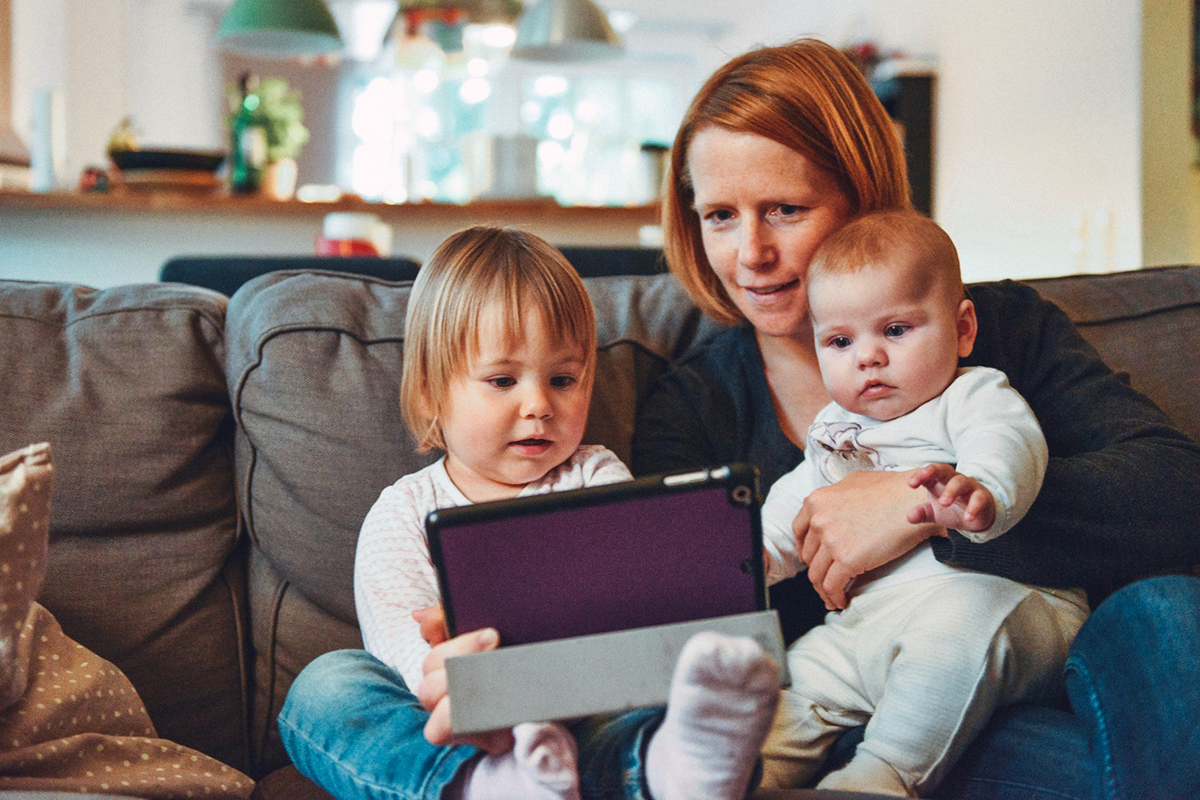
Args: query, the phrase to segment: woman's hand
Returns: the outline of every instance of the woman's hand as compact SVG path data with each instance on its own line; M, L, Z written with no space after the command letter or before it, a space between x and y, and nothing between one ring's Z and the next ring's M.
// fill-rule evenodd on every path
M494 649L500 644L497 630L486 628L463 634L435 645L427 655L423 664L424 676L416 694L422 705L431 715L424 728L425 738L433 744L447 744L456 743L473 745L493 754L504 753L512 748L514 740L510 729L505 729L460 737L453 737L450 725L450 702L445 664L446 659L458 655L481 652Z
M844 608L847 604L846 590L852 580L903 555L932 535L946 535L945 529L931 524L915 525L907 522L908 511L927 497L924 488L913 490L908 482L912 472L858 471L829 486L816 489L806 499L793 524L798 551L808 568L808 577L829 610Z

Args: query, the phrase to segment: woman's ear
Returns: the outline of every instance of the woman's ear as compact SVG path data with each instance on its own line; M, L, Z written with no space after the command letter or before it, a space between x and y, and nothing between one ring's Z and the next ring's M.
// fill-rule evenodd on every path
M963 358L971 354L978 331L978 324L974 304L970 299L963 298L958 305L956 323L958 343L958 356Z

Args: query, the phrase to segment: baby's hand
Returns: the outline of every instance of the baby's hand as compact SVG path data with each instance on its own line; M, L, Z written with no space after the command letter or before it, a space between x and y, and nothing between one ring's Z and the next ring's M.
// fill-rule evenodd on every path
M909 480L909 485L914 488L924 486L930 495L931 500L908 511L907 519L911 524L933 523L947 528L976 532L988 530L995 521L995 501L989 490L976 480L958 472L949 464L935 463L916 470Z

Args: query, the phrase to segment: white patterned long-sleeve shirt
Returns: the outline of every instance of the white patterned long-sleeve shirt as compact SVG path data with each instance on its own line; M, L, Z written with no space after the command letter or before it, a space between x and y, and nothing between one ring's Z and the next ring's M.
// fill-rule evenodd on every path
M404 477L383 490L365 518L358 538L354 574L356 610L366 650L398 671L414 694L423 676L423 661L430 648L423 638L411 612L440 603L436 574L430 554L424 523L431 510L472 504L450 480L442 460ZM602 446L583 445L568 460L522 490L519 497L619 482L633 477L617 456Z

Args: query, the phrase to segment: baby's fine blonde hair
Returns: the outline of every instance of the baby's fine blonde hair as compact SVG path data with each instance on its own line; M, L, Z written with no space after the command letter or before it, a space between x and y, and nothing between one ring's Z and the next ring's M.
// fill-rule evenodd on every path
M544 324L556 337L581 349L585 359L582 385L590 393L594 374L597 335L593 307L579 274L558 250L536 235L512 228L478 226L455 233L443 242L419 271L408 301L400 399L402 416L417 441L418 451L445 450L439 418L446 410L451 382L465 374L479 349L478 332L482 314L493 307L500 309L500 321L506 345L519 342L528 314L539 314Z
M807 280L810 285L823 277L855 273L866 268L894 269L907 271L915 289L922 294L937 286L945 292L949 301L956 303L965 296L957 250L948 234L930 218L916 211L878 211L857 217L828 236L813 255L808 270Z

